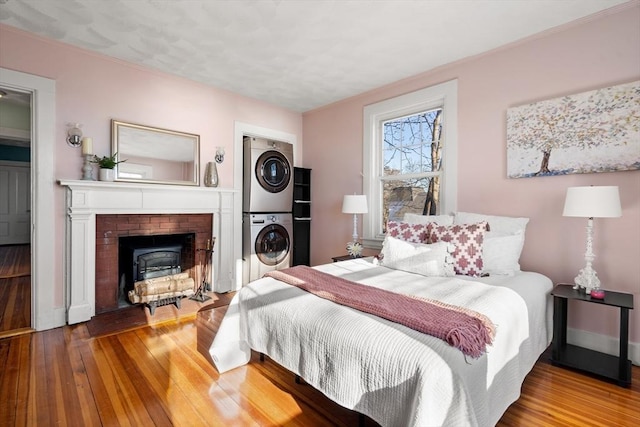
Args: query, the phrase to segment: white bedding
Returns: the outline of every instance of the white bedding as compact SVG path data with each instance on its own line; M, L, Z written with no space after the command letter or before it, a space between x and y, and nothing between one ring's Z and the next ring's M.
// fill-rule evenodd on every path
M400 293L417 295L471 308L488 316L497 327L494 342L480 359L472 359L443 341L386 320L338 305L271 278L262 278L243 287L234 297L209 351L220 373L248 363L251 349L265 354L289 370L299 375L338 404L365 414L384 426L433 426L494 425L511 403L519 398L521 384L539 356L551 342L552 333L551 280L537 273L521 272L514 275L482 278L454 277L427 277L373 265L369 259L357 259L314 267L320 270L350 280Z

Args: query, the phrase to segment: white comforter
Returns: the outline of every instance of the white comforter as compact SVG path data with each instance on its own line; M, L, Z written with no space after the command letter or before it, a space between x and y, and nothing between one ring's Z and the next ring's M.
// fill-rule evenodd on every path
M500 276L481 279L426 277L373 265L367 258L317 266L319 270L354 281L406 294L412 294L470 308L488 316L497 327L495 341L484 356L474 360L443 341L386 320L335 304L271 278L264 278L248 284L235 295L209 351L220 373L249 362L250 349L266 354L282 366L299 375L338 404L365 414L384 426L433 426L494 425L511 403L519 397L521 384L539 356L550 343L552 334L551 280L537 273L522 272L512 277Z

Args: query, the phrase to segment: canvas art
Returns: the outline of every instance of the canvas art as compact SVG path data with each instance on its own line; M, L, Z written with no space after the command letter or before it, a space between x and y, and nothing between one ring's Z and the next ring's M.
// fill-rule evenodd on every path
M511 108L507 110L507 173L509 178L636 170L640 169L640 81L633 82Z

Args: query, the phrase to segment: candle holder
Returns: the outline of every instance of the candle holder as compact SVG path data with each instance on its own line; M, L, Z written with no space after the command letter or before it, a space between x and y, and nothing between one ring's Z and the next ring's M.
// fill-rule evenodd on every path
M83 156L85 157L83 168L82 166L83 175L82 180L95 180L93 176L93 167L90 160L94 156L92 155L87 154Z

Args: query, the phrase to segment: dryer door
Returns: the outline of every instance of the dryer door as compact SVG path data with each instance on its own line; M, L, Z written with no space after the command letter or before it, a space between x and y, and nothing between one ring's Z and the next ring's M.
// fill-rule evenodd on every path
M289 184L291 177L291 167L286 157L281 153L277 151L265 151L258 159L255 166L255 171L256 177L262 188L272 193L278 193L285 189Z
M282 262L288 255L290 248L290 241L288 232L282 225L276 224L272 224L265 227L261 230L256 238L255 245L255 252L260 262L268 266L275 266Z

